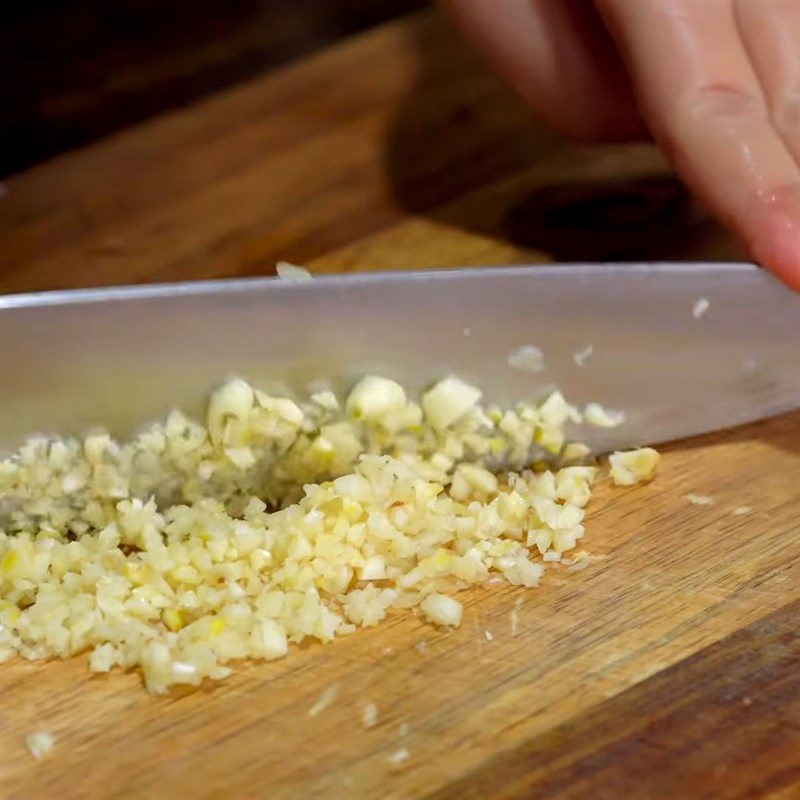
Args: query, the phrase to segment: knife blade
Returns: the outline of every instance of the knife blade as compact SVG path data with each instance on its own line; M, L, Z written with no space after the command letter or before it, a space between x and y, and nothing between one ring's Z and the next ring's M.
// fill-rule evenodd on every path
M577 406L592 401L626 412L626 423L617 429L576 428L572 435L600 451L681 438L778 414L800 405L800 300L765 272L749 264L607 264L504 267L320 277L308 282L252 279L12 295L0 298L0 449L7 453L32 433L74 433L96 425L122 435L176 407L198 415L208 391L226 377L241 375L266 391L303 395L326 380L341 390L367 372L393 377L413 392L452 372L482 388L486 402L510 403L539 398L556 386ZM532 344L544 353L545 369L534 374L510 367L509 353ZM580 367L575 357L591 348L591 354Z

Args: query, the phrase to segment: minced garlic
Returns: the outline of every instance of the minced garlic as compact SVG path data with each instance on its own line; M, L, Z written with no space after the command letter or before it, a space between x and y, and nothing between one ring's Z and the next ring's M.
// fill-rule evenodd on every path
M453 376L438 382L415 403L394 380L368 375L342 401L328 389L316 392L307 403L269 396L242 380L231 380L212 394L203 425L176 411L123 444L98 431L81 440L33 438L0 466L0 598L0 661L19 654L31 659L64 657L87 650L92 671L139 667L150 692L227 676L236 659L282 659L292 645L311 638L323 642L378 623L395 610L418 606L437 625L458 626L463 605L450 595L473 584L506 581L517 586L536 587L548 562L575 548L584 534L583 517L597 469L588 465L528 470L546 451L583 458L584 448L565 450L566 424L582 417L557 391L540 404L524 403L512 408L482 407L480 390ZM631 454L614 454L611 468L636 473ZM326 694L310 711L318 714L332 699Z
M621 411L616 411L605 408L597 403L590 403L584 408L583 418L586 423L598 427L603 427L610 428L620 426L625 420L625 413Z
M25 739L26 746L35 759L39 759L50 752L54 749L55 741L51 733L43 732L36 732L28 735Z
M617 485L630 485L651 480L654 476L658 464L660 460L660 454L652 448L647 447L631 451L615 452L609 456L612 480Z
M283 280L290 281L295 281L299 282L311 280L313 277L307 268L292 264L288 262L281 261L276 263L276 272L278 277Z
M421 603L421 609L430 621L442 626L449 626L456 627L460 625L463 609L462 604L457 600L446 595L438 594L430 594Z
M378 710L375 703L368 703L364 708L362 714L362 720L364 727L369 728L373 727L377 724L378 716Z
M338 696L338 686L334 685L328 687L321 695L308 712L308 717L315 717L332 705Z
M695 505L708 506L715 505L716 502L713 497L692 493L690 493L684 496L691 503Z
M533 345L524 345L517 348L510 353L508 359L509 366L520 371L535 373L540 372L545 368L544 356L540 348Z

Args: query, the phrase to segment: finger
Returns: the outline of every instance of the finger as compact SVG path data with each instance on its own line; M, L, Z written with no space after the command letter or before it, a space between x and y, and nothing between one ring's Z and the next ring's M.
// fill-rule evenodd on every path
M441 0L465 34L538 115L557 129L571 137L583 141L625 140L641 135L645 131L636 109L631 88L619 56L592 3L587 0Z
M796 163L800 164L800 2L796 0L737 0L734 7L738 29L765 93L772 122Z
M628 62L641 108L653 132L686 181L720 217L743 237L754 257L795 288L800 289L800 171L770 121L762 89L738 34L731 3L727 0L629 0L597 0L600 7Z

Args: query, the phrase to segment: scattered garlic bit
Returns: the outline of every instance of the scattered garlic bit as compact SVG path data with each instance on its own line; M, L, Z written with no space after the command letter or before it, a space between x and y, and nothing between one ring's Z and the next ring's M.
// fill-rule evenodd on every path
M471 464L462 464L456 469L451 483L450 494L455 500L464 502L477 495L489 495L496 494L499 486L497 477L491 472L484 468Z
M419 641L415 646L416 651L420 654L423 654L427 648L427 642L425 641Z
M712 497L696 494L690 493L684 496L689 502L695 505L708 506L714 505L716 502Z
M750 506L739 506L732 511L733 515L740 516L747 515L753 512L753 508Z
M487 641L493 641L494 638L492 633L488 630L484 630L484 634Z
M371 728L377 723L378 715L378 711L377 706L373 703L369 703L364 707L362 715L362 722L366 728Z
M55 743L54 737L50 733L44 732L36 732L28 735L25 739L25 744L33 757L38 759L52 751Z
M510 353L508 359L509 366L517 370L534 373L543 371L545 365L542 351L537 347L533 345L524 345L517 348Z
M309 717L315 717L329 707L336 699L338 695L338 685L334 685L326 688L314 705L309 709L308 714Z
M692 311L693 317L697 319L701 318L707 311L710 306L710 302L706 297L701 297L694 303Z
M583 420L580 412L568 403L559 391L554 391L538 409L539 423L536 428L533 438L544 450L555 455L559 455L565 443L564 425L569 421L579 423ZM525 417L524 411L520 416Z
M333 392L329 390L322 390L311 395L311 401L315 403L326 411L333 413L337 413L340 409L339 401Z
M583 442L573 442L565 444L561 456L561 462L565 465L575 464L581 462L591 455L591 448Z
M612 428L621 425L625 420L625 413L621 411L615 411L607 409L596 403L589 403L584 410L584 421L588 424L598 427Z
M605 554L592 554L585 550L581 549L576 551L568 558L563 559L565 564L575 563L580 561L597 562L608 560L609 556Z
M586 568L594 561L598 561L605 560L606 556L593 556L583 549L574 553L573 557L562 560L567 568L566 572L576 572Z
M462 604L457 600L446 595L438 594L431 594L426 597L420 605L421 609L432 623L443 626L459 627L461 621L463 609Z
M301 282L311 280L313 276L306 268L286 262L281 261L276 264L276 271L279 278L283 280Z
M577 366L583 367L594 351L593 345L589 344L584 348L578 351L573 354L573 359Z
M389 762L395 765L399 765L406 761L410 756L410 751L406 748L401 748L389 756L387 759Z
M519 618L519 612L523 602L523 598L518 598L510 614L510 626L511 636L514 637L518 634Z
M239 659L282 659L291 645L312 639L323 642L378 623L395 610L419 607L436 623L455 626L461 619L461 603L447 596L475 584L537 585L548 561L574 549L584 535L583 516L597 470L588 466L526 468L541 458L541 449L567 454L564 425L582 418L558 391L541 403L521 403L513 408L481 407L479 390L452 376L438 383L416 404L395 381L368 375L344 398L319 390L305 403L267 395L242 380L232 380L212 393L203 425L176 411L124 443L96 431L82 440L32 438L12 457L0 463L0 661L20 655L30 659L64 658L88 650L91 671L140 668L148 691L162 693L177 684L199 685L205 678L224 679Z
M179 661L174 661L172 664L173 671L176 676L189 677L196 675L197 670L194 665Z
M349 415L353 418L394 430L406 422L405 413L408 405L405 390L396 381L374 376L366 376L351 391L347 399L346 408ZM421 420L418 411L406 424L419 424Z
M585 560L581 561L578 561L574 563L567 567L566 571L570 573L581 571L585 569L589 566L589 562Z
M209 437L215 442L221 442L230 446L242 444L244 440L244 433L254 400L254 393L252 388L246 381L235 379L228 382L212 393L207 414L207 424ZM97 436L87 439L84 448L87 453L87 461L96 466L100 466L103 460L103 452L108 443L108 437L104 435L99 446Z
M611 477L615 485L632 485L650 480L654 477L656 469L661 458L659 453L652 448L648 447L630 451L616 451L609 456L610 470Z
M400 725L398 732L400 737L404 737L408 735L409 731L409 725L406 721Z
M579 424L582 420L582 416L574 407L567 403L562 393L558 391L554 391L539 408L539 413L544 424L555 427L564 425L568 420Z
M436 431L442 431L455 423L475 407L483 394L477 389L455 377L449 377L438 383L422 397L422 405L426 418Z

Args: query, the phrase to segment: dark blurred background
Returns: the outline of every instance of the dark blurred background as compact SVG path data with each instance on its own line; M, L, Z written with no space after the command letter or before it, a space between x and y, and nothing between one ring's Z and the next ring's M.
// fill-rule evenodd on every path
M135 0L0 0L0 167L0 175L8 175L171 108L184 105L231 84L290 61L333 42L428 4L427 0Z

